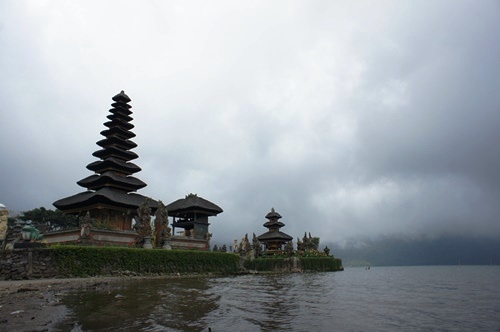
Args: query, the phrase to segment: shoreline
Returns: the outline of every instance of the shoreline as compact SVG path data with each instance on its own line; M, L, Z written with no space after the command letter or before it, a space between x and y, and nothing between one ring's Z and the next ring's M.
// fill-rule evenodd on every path
M69 309L60 302L65 293L80 290L112 291L130 282L152 279L165 279L195 277L195 275L163 275L161 276L109 276L81 278L26 279L20 280L0 280L0 330L5 331L56 331L55 326L66 318L70 313Z
M62 331L56 327L71 315L71 311L61 302L66 293L83 290L84 291L111 292L122 288L131 283L156 279L168 279L233 276L252 274L276 274L281 272L260 272L248 271L247 273L229 274L199 273L185 274L143 275L125 275L64 278L51 278L8 280L0 280L0 331ZM71 325L64 330L72 330Z

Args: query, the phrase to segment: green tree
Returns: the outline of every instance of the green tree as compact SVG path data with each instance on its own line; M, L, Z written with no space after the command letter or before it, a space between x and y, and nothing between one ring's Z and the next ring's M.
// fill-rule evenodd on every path
M47 209L43 207L39 207L32 210L24 211L22 213L18 218L25 221L32 221L35 227L47 231L51 231L78 227L78 220L77 216L64 214L61 210L56 209L56 210Z

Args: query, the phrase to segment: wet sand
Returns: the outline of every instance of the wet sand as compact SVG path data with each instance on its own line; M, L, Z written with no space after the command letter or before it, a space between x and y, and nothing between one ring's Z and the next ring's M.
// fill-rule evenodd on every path
M60 331L54 328L59 323L69 314L68 310L60 301L64 293L80 289L102 291L111 290L122 287L124 283L134 280L149 279L153 277L93 277L89 278L53 279L17 280L0 281L0 331ZM66 331L70 331L72 327L68 326Z

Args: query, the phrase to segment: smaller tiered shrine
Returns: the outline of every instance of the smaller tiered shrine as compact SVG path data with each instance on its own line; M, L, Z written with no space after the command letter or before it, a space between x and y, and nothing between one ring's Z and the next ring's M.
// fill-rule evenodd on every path
M258 240L265 245L265 253L271 254L277 251L282 251L287 242L291 241L293 237L285 233L280 231L281 226L282 227L286 225L278 220L283 217L278 213L272 207L271 211L264 217L269 220L262 225L267 228L268 228L268 232L264 233L257 237Z
M210 249L210 243L211 233L209 233L209 225L208 218L219 214L223 212L222 208L215 204L195 194L188 194L185 198L179 199L167 205L168 215L173 218L171 225L172 227L172 236L170 242L171 248L186 249ZM176 232L176 228L182 230Z

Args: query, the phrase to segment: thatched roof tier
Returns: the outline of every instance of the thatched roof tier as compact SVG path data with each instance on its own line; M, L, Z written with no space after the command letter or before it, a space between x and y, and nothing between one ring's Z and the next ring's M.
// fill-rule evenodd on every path
M195 214L210 216L215 216L224 211L219 206L197 195L189 194L185 198L177 200L171 203L166 206L169 216L185 216Z
M147 186L144 182L132 176L124 176L116 174L114 171L107 171L99 175L95 174L87 177L77 182L77 184L83 187L91 190L95 190L100 189L106 187L110 187L122 189L128 192L137 190L143 188Z
M117 118L114 119L106 122L104 124L107 128L119 127L126 130L130 130L134 128L134 125L130 123L123 120L121 120Z
M94 152L92 155L101 159L106 159L110 157L114 157L125 161L129 161L138 158L138 155L133 152L129 151L128 151L114 147L108 147Z
M104 148L109 147L113 147L111 146L125 150L129 150L134 148L137 147L137 144L129 140L114 136L111 136L97 142L96 144Z
M270 212L264 217L267 219L277 219L275 220L282 218L282 216L273 209L275 208L272 208L271 212Z
M132 107L129 105L121 102L117 103L112 103L113 108L109 110L109 112L114 113L120 112L126 115L128 115L132 114L132 111L128 110Z
M118 103L119 102L121 102L130 107L131 106L126 104L132 100L125 94L123 90L121 92L113 97L112 96L112 100Z
M127 122L127 123L133 120L134 120L134 118L128 115L133 113L129 110L125 110L122 108L118 108L120 109L112 109L108 110L113 113L109 115L108 114L107 118L112 121L116 120L119 121Z
M294 238L293 237L287 234L280 231L271 231L263 234L257 237L258 240L263 242L276 241L290 241Z
M263 226L268 228L273 227L281 228L281 227L285 226L285 224L281 222L273 220L272 220L263 224Z
M124 193L123 191L107 187L96 191L86 191L59 200L53 203L55 207L66 213L76 213L94 208L101 208L110 207L114 209L134 211L148 198L144 196L136 193ZM156 210L157 206L157 202L153 200L150 200L150 205L153 210Z
M133 132L117 127L114 127L107 129L100 132L100 134L106 137L117 137L125 139L129 139L134 137L136 136Z
M130 175L135 173L141 171L141 168L135 164L130 162L126 162L119 159L112 157L106 159L93 162L87 165L87 169L88 169L97 173L103 173L110 170L120 172L126 175Z

